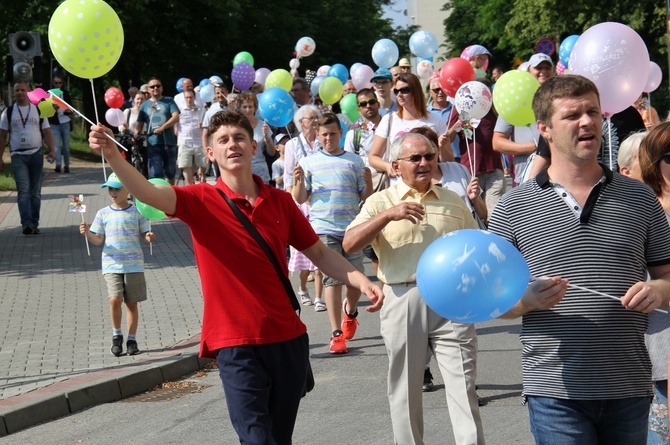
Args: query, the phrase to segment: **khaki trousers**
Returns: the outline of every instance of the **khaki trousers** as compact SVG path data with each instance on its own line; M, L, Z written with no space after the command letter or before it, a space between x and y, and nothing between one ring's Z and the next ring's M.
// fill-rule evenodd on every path
M395 443L405 445L423 445L423 428L422 386L428 345L432 349L438 363L445 384L447 403L455 438L457 445L485 444L475 387L476 371L477 340L474 325L451 322L435 313L426 305L414 283L384 286L385 301L381 311L381 333L385 343L389 359L388 394Z

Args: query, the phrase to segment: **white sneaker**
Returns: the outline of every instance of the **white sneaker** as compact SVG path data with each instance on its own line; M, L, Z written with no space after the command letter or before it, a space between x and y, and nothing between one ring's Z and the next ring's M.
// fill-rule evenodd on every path
M327 311L326 303L319 299L316 299L314 303L314 309L316 312L320 312Z
M299 291L298 294L300 298L302 305L309 306L313 305L314 304L311 299L308 292Z

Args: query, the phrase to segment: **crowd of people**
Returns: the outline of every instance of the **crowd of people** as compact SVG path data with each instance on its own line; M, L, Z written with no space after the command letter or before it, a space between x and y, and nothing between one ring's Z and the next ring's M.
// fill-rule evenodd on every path
M519 302L503 318L522 318L523 399L529 409L531 431L537 443L655 444L668 442L667 385L670 317L659 309L670 306L670 152L670 123L661 123L656 112L641 99L604 130L598 89L588 78L567 74L556 76L552 57L538 52L521 66L541 83L532 104L537 121L529 127L512 126L492 109L476 127L464 125L445 95L436 73L422 84L408 60L374 73L370 87L357 91L352 81L344 83L348 94L355 94L360 119L351 123L336 106L326 106L310 91L311 75L295 78L291 90L296 109L292 123L285 128L270 128L259 113L257 95L264 88L259 84L242 93L217 82L213 104L204 104L191 79L183 79L179 96L166 97L161 80L153 76L144 87L129 90L125 123L119 128L146 142L147 170L144 175L124 160L101 126L94 126L88 139L93 150L103 153L117 176L107 184L114 205L120 206L126 193L189 224L205 300L201 355L216 358L233 423L242 443L290 443L308 366L308 337L272 265L299 274L299 302L328 315L331 354L346 354L359 322L358 302L363 295L372 301L367 312L380 310L381 334L389 354L388 396L395 443L423 444L422 391L432 391L431 355L435 357L443 377L455 440L459 444L483 444L484 432L476 390L477 340L476 326L444 318L427 307L416 285L416 268L423 250L438 237L460 229L488 229L513 243L527 260L533 279ZM0 145L4 146L11 126L10 148L17 178L23 173L19 163L44 163L38 135L55 151L48 125L33 116L31 143L14 142L32 108L25 104L26 84L16 84L17 113L0 119ZM39 203L27 178L18 195L24 234L39 233ZM607 163L602 154L603 139L614 132L619 143L617 164ZM491 53L479 46L469 59L476 73L483 73ZM105 243L100 221L80 230L94 243ZM109 283L113 314L120 314L119 283ZM370 259L380 284L373 284L362 274L364 257ZM113 354L118 355L121 345L120 317L114 318ZM184 187L152 184L144 177L165 179L173 185L183 171ZM504 69L496 65L491 79L479 77L491 90ZM152 239L141 219L132 231ZM315 295L313 300L305 285L314 273ZM214 187L206 183L209 168L218 176ZM132 311L140 298L125 303ZM128 329L135 342L136 324ZM245 220L259 232L248 231ZM138 352L136 342L126 348Z

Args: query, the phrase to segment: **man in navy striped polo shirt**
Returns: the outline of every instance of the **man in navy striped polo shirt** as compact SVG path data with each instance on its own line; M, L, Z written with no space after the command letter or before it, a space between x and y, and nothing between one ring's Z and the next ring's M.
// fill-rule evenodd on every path
M602 120L599 94L594 83L581 76L567 75L549 79L537 90L533 103L538 129L550 146L552 163L550 167L503 197L491 216L489 229L514 243L524 256L534 277L544 277L533 282L524 296L504 317L509 318L523 317L523 327L520 338L523 345L524 398L528 401L531 429L537 444L646 444L647 421L652 392L650 362L644 341L649 312L662 306L667 308L670 297L670 229L657 199L649 188L611 171L597 162L601 141Z

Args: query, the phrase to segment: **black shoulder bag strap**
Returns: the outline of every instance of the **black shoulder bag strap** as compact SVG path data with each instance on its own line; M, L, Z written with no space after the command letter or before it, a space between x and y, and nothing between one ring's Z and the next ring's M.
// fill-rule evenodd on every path
M298 302L296 295L288 278L282 271L277 260L275 255L263 237L252 224L248 218L230 198L219 189L217 188L218 192L231 208L238 219L261 247L273 265L277 273L281 279L292 306L294 310L300 314L301 308Z

